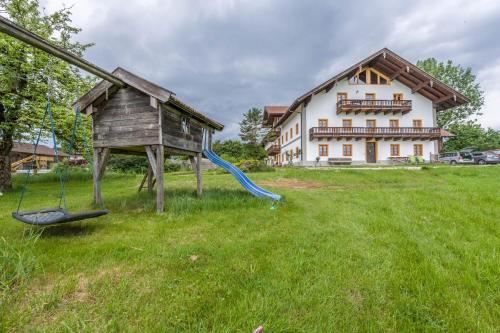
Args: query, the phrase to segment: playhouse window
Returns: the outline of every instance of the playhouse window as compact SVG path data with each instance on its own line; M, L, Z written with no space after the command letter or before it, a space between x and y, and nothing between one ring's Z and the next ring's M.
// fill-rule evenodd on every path
M181 120L181 132L185 134L189 134L190 132L190 128L189 119L186 117L182 117Z

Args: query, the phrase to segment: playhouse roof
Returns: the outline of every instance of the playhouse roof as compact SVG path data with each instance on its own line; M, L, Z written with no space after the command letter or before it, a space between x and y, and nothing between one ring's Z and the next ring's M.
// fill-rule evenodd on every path
M150 96L156 98L161 104L170 104L175 106L183 112L219 131L225 127L216 121L209 118L197 110L178 99L173 92L138 76L118 66L112 73L115 76L122 80L125 84L134 88ZM88 92L77 100L74 104L84 113L88 115L92 113L94 109L88 107L94 104L97 104L109 95L117 91L119 87L107 81L102 80Z
M303 102L306 106L313 96L323 91L328 92L338 81L356 74L361 68L368 67L372 67L389 76L391 81L395 79L411 88L413 93L417 92L430 99L438 111L447 109L470 102L465 96L447 85L431 76L419 68L387 48L383 48L326 81L317 86L296 99L277 124L282 124Z

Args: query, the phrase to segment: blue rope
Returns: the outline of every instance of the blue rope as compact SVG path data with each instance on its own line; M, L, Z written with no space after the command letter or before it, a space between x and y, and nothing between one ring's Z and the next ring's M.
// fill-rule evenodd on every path
M58 150L56 137L55 130L53 115L51 109L51 107L50 98L48 104L48 109L50 124L50 126L55 154L55 158L58 163L59 163L59 154ZM61 189L60 196L59 204L59 208L61 208L61 203L63 203L64 207L64 211L65 209L66 211L67 207L65 196L65 189L64 176L59 167L56 170L59 180Z
M33 167L33 163L37 164L36 163L36 157L37 157L36 153L39 143L41 139L41 136L47 115L48 115L50 107L50 100L48 100L47 106L45 111L37 138L35 142L33 154L33 160L31 163L27 173L26 174L20 198L18 204L17 208L17 212L19 212L20 208L21 205L24 199L25 193L29 184L31 171Z

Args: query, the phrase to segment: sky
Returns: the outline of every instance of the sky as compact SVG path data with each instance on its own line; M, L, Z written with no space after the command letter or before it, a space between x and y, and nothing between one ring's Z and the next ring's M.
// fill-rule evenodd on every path
M486 127L500 128L500 0L442 0L402 1L398 0L370 1L209 0L40 0L47 13L65 6L72 6L74 24L83 29L76 39L82 42L92 42L96 45L87 51L85 58L109 71L119 66L174 91L179 98L226 126L218 139L237 138L241 117L249 108L267 105L290 105L298 96L383 47L387 47L413 63L420 59L434 57L441 61L451 59L454 63L472 68L485 94L484 114L477 120Z

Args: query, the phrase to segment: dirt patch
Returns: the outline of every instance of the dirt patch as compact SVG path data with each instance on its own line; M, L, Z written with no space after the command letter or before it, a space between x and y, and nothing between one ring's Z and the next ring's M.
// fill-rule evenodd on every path
M359 306L362 304L363 298L359 290L355 289L350 289L347 295L347 299L353 304L357 306Z
M308 181L303 181L296 179L279 179L272 181L263 181L259 182L259 185L266 186L286 188L295 189L310 189L323 188L327 186L324 183Z
M83 302L87 300L89 297L88 287L89 285L89 281L83 274L79 274L78 277L78 281L75 289L74 292L69 295L69 299L75 301L79 302Z

